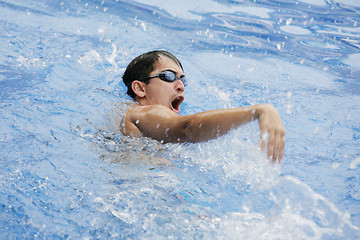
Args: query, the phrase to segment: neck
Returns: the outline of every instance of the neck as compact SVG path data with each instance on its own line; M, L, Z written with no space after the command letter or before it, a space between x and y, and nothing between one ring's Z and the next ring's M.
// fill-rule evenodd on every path
M140 105L144 106L147 105L151 105L149 101L144 97L142 98L136 97L135 101Z

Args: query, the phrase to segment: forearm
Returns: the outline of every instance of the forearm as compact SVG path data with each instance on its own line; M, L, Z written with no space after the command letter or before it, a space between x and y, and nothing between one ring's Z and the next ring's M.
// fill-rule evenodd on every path
M231 130L251 121L257 119L262 111L261 105L252 106L239 108L229 109L214 110L208 111L203 112L189 116L189 122L186 129L186 134L188 138L191 142L199 142L208 140L213 139L225 134Z

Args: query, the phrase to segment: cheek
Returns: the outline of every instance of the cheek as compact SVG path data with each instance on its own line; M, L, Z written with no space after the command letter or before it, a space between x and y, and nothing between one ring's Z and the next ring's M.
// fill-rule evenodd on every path
M168 104L169 99L171 94L170 93L170 89L169 89L165 87L164 87L160 89L159 88L156 98L164 104Z
M158 98L164 101L168 98L168 92L166 90L162 89L159 91L159 93Z
M156 103L164 105L168 105L169 100L171 97L171 93L172 95L173 87L172 88L171 84L167 84L162 82L156 82L156 84L152 85L151 88L148 89L149 92L148 92L151 97L152 101L156 102Z
M154 102L159 103L163 103L166 99L166 91L163 90L165 89L159 86L158 86L156 87L155 87L151 89L149 89L149 92L148 92L151 97L150 97Z

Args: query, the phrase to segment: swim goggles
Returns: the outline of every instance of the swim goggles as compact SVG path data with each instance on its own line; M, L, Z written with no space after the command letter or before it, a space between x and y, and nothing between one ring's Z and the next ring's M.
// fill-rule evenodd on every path
M157 77L166 82L173 82L178 79L182 82L185 87L187 86L187 80L185 76L179 77L177 77L175 73L171 71L164 71L156 75L150 76L139 80L143 82L144 82L152 78L156 78Z

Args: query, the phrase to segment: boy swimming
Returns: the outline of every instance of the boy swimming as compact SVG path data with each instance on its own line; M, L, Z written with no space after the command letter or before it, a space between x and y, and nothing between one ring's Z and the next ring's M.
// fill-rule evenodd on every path
M216 138L244 124L257 119L259 122L261 133L261 148L264 152L267 146L267 156L273 163L277 160L281 163L283 157L285 142L285 130L280 117L276 109L271 104L262 104L238 108L228 109L221 109L201 112L196 114L183 116L179 115L181 105L184 100L184 95L185 87L187 83L183 68L180 62L171 52L156 50L141 55L132 60L125 71L123 76L123 80L128 89L127 94L131 96L136 103L126 111L122 132L129 136L143 136L152 138L162 142L201 142Z

